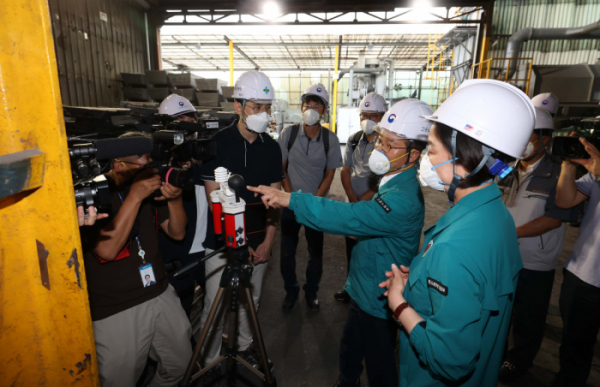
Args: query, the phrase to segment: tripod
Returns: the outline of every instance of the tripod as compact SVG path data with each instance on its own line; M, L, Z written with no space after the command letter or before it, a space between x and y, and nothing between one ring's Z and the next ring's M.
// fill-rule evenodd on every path
M271 387L277 386L269 367L267 355L251 292L250 283L253 267L248 263L250 255L245 242L245 225L244 214L245 204L239 197L238 192L244 185L243 177L235 175L228 179L228 183L224 183L222 175L218 175L216 180L221 183L221 192L214 191L211 195L213 207L213 217L215 225L215 233L223 233L226 245L210 254L187 265L173 275L177 277L204 261L226 250L229 256L228 263L222 274L218 291L212 305L182 382L182 386L188 386L190 382L194 381L225 360L229 384L235 381L234 370L236 362L242 365L264 381L266 386ZM193 373L201 350L219 306L224 298L224 291L229 288L231 292L228 310L228 338L225 353L218 358L209 365ZM235 339L237 330L236 328L240 291L244 292L249 304L250 322L254 337L258 344L261 366L264 373L256 369L249 363L239 356ZM232 196L229 186L235 191L235 202Z

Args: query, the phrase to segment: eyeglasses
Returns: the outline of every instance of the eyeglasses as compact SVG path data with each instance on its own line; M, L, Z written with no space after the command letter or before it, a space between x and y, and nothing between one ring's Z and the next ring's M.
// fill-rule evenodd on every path
M316 103L311 103L313 104L309 104L303 105L303 108L310 109L318 110L324 106L324 105Z
M381 138L378 138L375 144L375 148L379 148L380 147L386 152L390 152L392 148L393 149L409 149L406 147L392 147L390 143L386 141L387 142L382 141Z
M264 112L271 114L272 105L257 105L251 106L253 105L246 104L245 106L250 109L253 114L256 114Z
M382 116L381 113L361 113L360 115L360 119L362 120L369 119L374 121L378 121L381 117Z

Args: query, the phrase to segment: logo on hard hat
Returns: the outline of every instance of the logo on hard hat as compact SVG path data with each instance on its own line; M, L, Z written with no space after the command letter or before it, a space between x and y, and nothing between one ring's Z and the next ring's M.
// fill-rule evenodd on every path
M476 136L481 136L483 133L483 131L481 130L477 130L475 133Z
M266 87L262 90L266 93L264 94L268 94L270 90L269 91L268 87Z
M182 106L183 108L184 104L184 103L180 101L179 104L179 106Z
M365 102L365 107L369 107L370 106L370 102Z
M544 105L546 105L550 102L547 100L543 100L542 103Z
M391 114L388 118L388 122L391 123L393 123L395 121L396 117L396 115L395 114Z
M464 129L469 132L471 132L474 128L474 127L468 124L467 124Z
M322 89L321 88L317 88L316 90L318 93L322 92Z

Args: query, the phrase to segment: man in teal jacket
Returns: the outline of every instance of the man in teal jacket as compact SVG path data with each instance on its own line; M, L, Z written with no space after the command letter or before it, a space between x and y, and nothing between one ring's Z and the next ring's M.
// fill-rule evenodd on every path
M383 292L377 285L385 279L385 271L392 263L408 266L418 251L420 235L424 222L424 202L416 171L415 164L426 144L422 140L427 139L430 123L419 116L431 114L431 110L425 103L415 100L404 100L393 106L375 129L381 134L368 163L373 172L383 176L379 184L379 189L373 200L354 203L337 202L298 191L290 194L264 186L248 189L263 194L262 200L269 207L288 207L293 210L298 222L315 229L332 234L356 236L358 242L353 250L348 278L345 288L351 297L350 308L344 329L340 352L340 375L336 386L357 386L362 369L362 360L365 359L370 386L396 387L398 382L394 350L397 326L392 320Z

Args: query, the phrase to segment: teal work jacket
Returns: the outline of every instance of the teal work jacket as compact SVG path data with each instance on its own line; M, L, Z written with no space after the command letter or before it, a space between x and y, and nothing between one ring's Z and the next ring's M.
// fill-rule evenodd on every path
M495 183L488 187L474 192L464 197L432 226L426 230L422 252L413 260L404 294L405 298L425 321L416 325L408 337L405 330L400 331L400 386L496 386L510 320L514 296L519 272L522 266L514 221L501 199L501 192Z
M379 288L378 284L386 280L385 271L391 271L391 264L410 266L413 257L418 253L421 232L424 224L424 201L420 185L416 177L416 167L399 174L380 187L373 200L350 203L336 201L297 192L291 195L289 208L293 210L298 222L314 229L332 234L356 236L358 241L352 252L349 274L345 288L352 298L362 310L373 316L384 319L389 318L391 314L387 305L387 299L383 295L386 289Z

